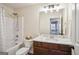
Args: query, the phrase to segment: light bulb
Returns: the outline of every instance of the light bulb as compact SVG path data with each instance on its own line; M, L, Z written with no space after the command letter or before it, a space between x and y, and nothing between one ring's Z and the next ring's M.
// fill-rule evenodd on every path
M47 8L49 7L45 8L42 10L46 13L47 13L49 9Z
M43 11L46 13L47 13L47 11Z
M59 9L56 9L56 12L59 12Z
M59 9L63 9L63 5L62 7L60 4Z
M53 12L53 10L54 9L50 8L50 12Z

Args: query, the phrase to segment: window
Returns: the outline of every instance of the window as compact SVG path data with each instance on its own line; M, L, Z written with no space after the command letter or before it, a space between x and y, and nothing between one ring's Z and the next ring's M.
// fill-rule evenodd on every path
M59 33L59 26L58 19L60 18L51 18L50 21L50 34L53 34L58 35Z

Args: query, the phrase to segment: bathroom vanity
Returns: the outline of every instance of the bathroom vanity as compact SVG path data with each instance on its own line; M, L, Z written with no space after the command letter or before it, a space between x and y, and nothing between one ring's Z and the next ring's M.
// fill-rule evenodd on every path
M72 54L72 50L73 46L61 44L50 43L42 42L35 41L33 42L34 54L37 55L71 55Z
M63 7L61 8L57 11L57 9L52 12L49 10L49 11L47 9L47 12L41 11L40 10L39 17L39 32L40 34L38 37L34 38L33 43L33 50L35 51L33 51L35 55L71 55L72 54L72 50L74 47L73 48L74 45L71 39L72 37L71 33L73 32L71 29L72 23L73 18L71 17L73 13L71 5L68 5L64 4L66 5L63 4L58 5ZM42 6L45 7L49 7L50 10L51 4L50 6L50 4L46 6ZM70 16L68 17L65 17L68 16L69 13ZM42 34L43 34L45 35L40 35ZM56 6L55 4L54 6ZM70 20L71 18L72 20ZM69 7L66 7L67 6Z
M66 41L67 39L66 40L65 39L61 39L62 40L58 39L58 41L57 40L55 40L55 38L52 38L52 39L47 39L45 38L45 39L43 39L44 37L42 37L41 36L36 38L36 39L34 39L34 41L33 41L33 52L34 52L34 55L71 55L72 53L72 49L74 48L72 42L68 42L68 41ZM69 40L69 39L68 40ZM65 40L65 41L64 41Z

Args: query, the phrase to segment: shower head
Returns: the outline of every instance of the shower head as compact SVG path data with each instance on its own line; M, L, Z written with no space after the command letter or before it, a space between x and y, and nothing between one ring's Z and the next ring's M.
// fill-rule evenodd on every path
M15 14L15 16L19 14L17 13L13 13L14 16Z

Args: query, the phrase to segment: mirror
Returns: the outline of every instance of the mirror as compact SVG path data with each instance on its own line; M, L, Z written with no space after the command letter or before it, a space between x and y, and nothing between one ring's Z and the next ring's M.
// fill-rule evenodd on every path
M43 4L42 8L43 6L42 12L41 10L39 14L40 28L40 34L46 34L59 35L70 35L71 31L70 32L71 28L70 25L71 27L72 13L72 4L48 4L46 5L45 3L45 7ZM60 9L55 8L57 7ZM61 7L60 8L60 6L61 6ZM45 9L46 8L48 9Z

